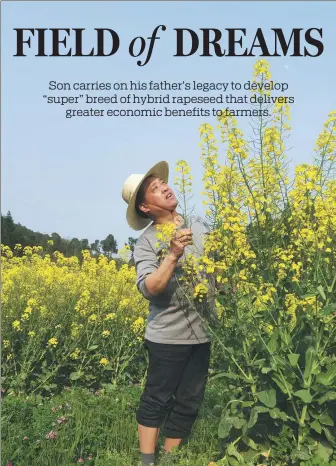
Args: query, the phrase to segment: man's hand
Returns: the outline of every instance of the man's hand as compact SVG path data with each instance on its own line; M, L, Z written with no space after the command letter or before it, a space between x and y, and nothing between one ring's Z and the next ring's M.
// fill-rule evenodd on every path
M179 258L183 255L184 249L186 246L192 244L192 231L189 229L184 229L175 232L174 238L171 241L169 254L166 256L157 270L146 277L145 284L148 291L153 297L163 292L166 288L175 270Z
M170 255L177 260L183 255L185 247L192 244L192 233L191 229L183 229L176 232L175 235L170 244Z

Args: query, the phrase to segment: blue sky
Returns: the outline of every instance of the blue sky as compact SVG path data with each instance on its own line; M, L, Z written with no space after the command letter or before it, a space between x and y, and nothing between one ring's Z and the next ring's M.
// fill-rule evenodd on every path
M126 205L121 196L122 183L132 173L143 173L159 160L167 160L173 169L177 160L185 159L191 164L195 185L194 203L201 205L201 167L198 129L201 123L216 124L215 118L82 118L66 119L60 107L46 104L42 96L48 93L48 81L71 82L163 81L245 81L252 78L252 70L256 57L233 58L200 57L198 53L188 58L173 57L176 43L174 28L182 27L197 30L201 28L246 28L248 32L246 44L260 26L270 42L270 28L282 28L285 33L294 28L323 27L324 54L317 58L278 57L269 59L272 75L276 81L287 81L290 87L287 94L295 96L295 103L292 107L292 136L288 142L291 170L296 164L311 161L315 141L329 112L336 109L335 77L336 73L336 31L334 25L336 2L67 2L27 2L4 2L2 6L2 214L11 209L14 220L34 230L46 233L58 232L63 237L88 238L90 242L113 233L121 246L128 236L138 236L139 232L131 231L125 220ZM102 27L116 30L120 38L120 49L114 57L100 58L41 58L30 55L26 58L15 58L16 37L13 28L87 28L87 43L93 44L92 29ZM143 67L136 66L136 59L128 55L128 45L132 38L139 35L147 38L159 24L164 24L168 30L159 34L161 38L155 45L150 63ZM249 137L249 122L241 117L239 123Z

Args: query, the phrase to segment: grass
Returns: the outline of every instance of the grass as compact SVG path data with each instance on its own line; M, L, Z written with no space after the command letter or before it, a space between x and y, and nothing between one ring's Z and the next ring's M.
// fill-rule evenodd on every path
M45 398L40 397L32 398L5 396L2 401L2 466L10 462L15 466L68 466L78 464L84 464L90 466L138 466L140 458L135 415L142 389L139 385L121 388L111 387L108 391L95 393L81 389L64 390L61 395ZM205 466L219 454L219 447L217 433L218 419L211 412L215 403L217 388L207 386L205 398L191 435L174 455L176 463L180 465ZM56 438L46 438L47 433L52 437L56 431ZM160 435L159 446L164 442ZM81 458L84 462L77 462Z

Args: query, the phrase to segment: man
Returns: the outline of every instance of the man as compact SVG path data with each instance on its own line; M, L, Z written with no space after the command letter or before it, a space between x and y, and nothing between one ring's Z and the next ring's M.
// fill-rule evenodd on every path
M139 442L143 466L155 464L155 450L160 429L164 421L163 433L165 437L163 449L163 465L169 458L169 452L188 436L197 417L204 395L209 366L211 341L198 315L183 298L177 279L183 274L181 260L184 252L198 255L202 247L202 235L207 231L200 222L196 222L192 229L184 228L182 216L177 213L178 202L172 190L168 185L169 168L167 162L160 162L143 175L132 175L124 182L122 197L128 205L126 217L129 225L135 230L141 230L148 226L135 243L134 254L138 289L149 302L149 313L145 335L145 347L148 351L149 361L146 384L140 399L140 405L137 412ZM165 258L160 260L156 225L174 222L177 228Z

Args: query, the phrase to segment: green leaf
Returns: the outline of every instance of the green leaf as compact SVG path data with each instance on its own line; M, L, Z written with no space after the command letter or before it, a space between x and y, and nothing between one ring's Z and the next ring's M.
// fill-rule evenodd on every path
M228 459L227 459L229 466L240 466L241 464L242 463L237 460L237 459L232 456L228 456Z
M310 457L309 453L305 452L301 450L294 450L291 455L291 457L294 461L294 459L309 460L310 458Z
M334 426L334 422L332 418L326 413L323 413L319 418L320 423L326 425L330 426Z
M290 346L292 342L292 340L291 336L287 331L283 330L280 332L280 336L283 342L288 346Z
M309 390L305 389L301 389L303 390L299 390L295 392L294 391L294 395L300 398L305 402L303 403L311 403L312 399L312 397L310 394Z
M287 420L287 416L285 412L279 410L281 409L278 408L274 408L269 411L270 415L273 419L281 419L281 420L285 421Z
M316 451L316 456L317 456L323 459L324 461L329 462L329 459L333 452L333 449L327 444L323 444L319 442Z
M306 351L305 358L305 370L303 376L306 382L310 378L314 361L315 359L316 354L316 350L312 347L309 347Z
M276 355L273 355L273 359L277 367L284 368L286 365L286 360L283 358Z
M261 359L253 361L252 365L253 363L253 365L258 367L262 366L265 361L265 358Z
M317 290L323 299L324 300L326 300L326 298L324 290L322 286L323 285L319 285L317 288Z
M285 378L286 385L283 380L278 373L274 373L271 377L272 377L272 380L276 383L283 393L289 395L289 394L292 390L292 386Z
M256 406L255 408L258 414L259 413L264 413L269 412L269 409L263 406Z
M272 370L272 368L268 367L263 367L261 371L262 373L266 374Z
M263 406L256 406L251 409L250 416L249 420L247 424L247 428L249 428L253 427L256 423L258 419L258 414L260 413L264 413L269 411L269 409Z
M72 372L70 375L70 379L72 380L76 380L80 378L81 377L81 373L79 372Z
M240 404L239 400L236 400L232 401L232 402L230 406L232 407L230 409L232 414L236 414L238 410L237 408L238 404Z
M88 351L92 351L98 348L98 345L93 345L89 347L88 350Z
M242 418L234 417L232 419L232 423L235 429L240 429L246 424L246 420Z
M317 382L322 384L328 386L332 384L336 376L336 364L333 364L328 370L328 371L324 373L320 373L316 378L316 380Z
M322 430L320 423L316 420L315 420L311 423L310 427L316 431L317 433L321 434Z
M326 437L328 441L334 445L336 445L335 438L334 436L327 427L322 427L323 432L324 432Z
M232 443L228 446L227 451L228 455L235 457L237 460L243 464L244 463L242 455L238 453L238 452L233 444Z
M326 401L332 401L336 400L336 392L334 391L329 391L322 396L322 397L317 400L319 404L323 404Z
M274 408L276 405L276 392L274 389L270 389L270 390L258 392L256 394L259 400L265 405L270 408Z
M331 314L336 312L336 303L332 303L328 305L327 305L320 314L324 316L327 316Z
M236 374L229 372L221 372L221 373L214 375L216 376L211 377L211 380L213 380L224 377L231 379L236 380L240 379L248 383L253 383L253 381L248 378L241 375Z
M234 350L233 347L226 347L227 352L231 354L234 354Z
M252 401L244 401L242 404L243 409L245 407L250 407L254 405L254 402Z
M296 367L298 360L300 356L300 354L292 353L293 354L289 354L288 357L290 364L292 367Z
M273 333L267 345L270 352L273 353L277 350L278 346L278 330L276 329Z
M313 411L312 407L309 407L308 413L309 411L309 413L312 418L317 419L319 418L319 414Z
M258 447L256 443L250 438L246 436L243 436L242 439L243 442L248 446L254 450L258 450Z
M253 407L250 413L250 417L247 426L248 428L252 428L256 423L258 419L258 413L256 409L256 407Z
M233 419L229 417L224 413L221 418L218 429L218 436L223 439L227 437L229 434L233 424L232 420Z
M238 375L232 373L228 373L222 372L211 377L211 381L216 379L225 377L236 380L237 379L239 378Z

